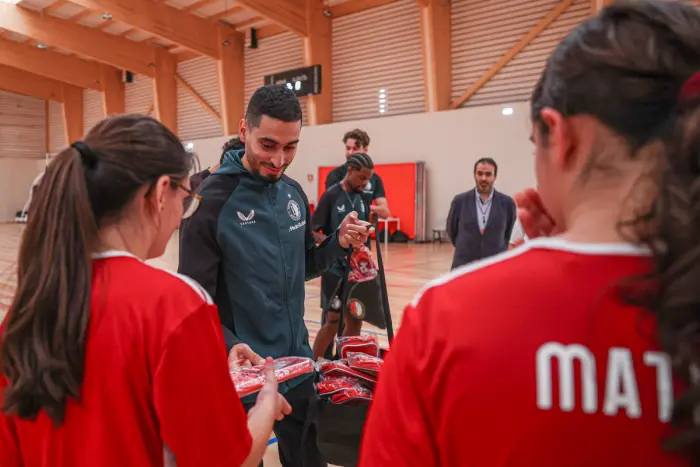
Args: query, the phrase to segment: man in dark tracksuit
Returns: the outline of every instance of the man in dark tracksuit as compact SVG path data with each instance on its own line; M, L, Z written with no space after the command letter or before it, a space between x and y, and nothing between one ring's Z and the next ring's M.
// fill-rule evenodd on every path
M479 260L507 251L517 215L517 208L512 198L495 190L494 185L498 168L496 163L491 157L478 160L474 167L474 173L476 188L458 195L453 199L450 209L447 222L447 232L450 239L455 248L452 269Z
M238 343L245 343L258 355L276 358L287 356L312 357L308 332L304 322L305 281L317 277L347 252L347 246L365 241L370 231L366 223L348 218L338 230L317 247L311 228L311 217L308 201L300 185L283 173L294 157L301 127L301 109L294 93L283 86L262 87L251 98L245 120L241 124L240 134L246 149L226 153L222 166L203 181L198 191L202 199L195 214L184 223L181 233L179 272L196 280L209 292L218 306L228 352L235 352ZM279 384L279 390L292 406L293 413L275 425L282 465L297 467L324 466L316 446L316 433L313 426L302 449L302 437L308 409L315 396L311 374ZM256 395L242 399L248 409L254 404Z

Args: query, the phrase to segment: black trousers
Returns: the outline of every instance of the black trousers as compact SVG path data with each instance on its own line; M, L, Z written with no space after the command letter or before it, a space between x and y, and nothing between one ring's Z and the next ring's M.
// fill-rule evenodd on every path
M322 459L316 444L316 429L315 424L311 423L303 445L304 431L310 406L316 398L315 389L313 385L313 378L309 378L303 383L287 392L284 396L292 407L292 413L285 417L283 421L274 423L274 432L277 438L280 461L283 467L328 467ZM253 404L245 404L246 411L252 408Z

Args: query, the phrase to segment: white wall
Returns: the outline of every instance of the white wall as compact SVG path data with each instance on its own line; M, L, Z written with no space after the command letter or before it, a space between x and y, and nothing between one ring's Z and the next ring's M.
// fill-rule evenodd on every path
M32 183L37 176L44 170L45 164L44 159L12 158L0 158L0 201L0 222L10 222L14 221L15 213L22 210L27 200Z
M431 229L446 217L451 200L456 194L473 188L473 164L480 157L493 157L499 164L499 175L496 184L498 190L510 194L535 184L532 150L530 140L529 103L509 105L515 110L509 117L501 114L502 105L467 108L451 111L380 118L303 128L299 150L287 173L302 185L311 202L316 201L318 166L340 165L344 160L343 133L356 127L367 131L371 138L370 153L376 163L426 161L428 184L427 228ZM220 156L220 150L227 137L194 141L194 150L198 153L202 166L214 165ZM315 177L312 183L308 181L308 173ZM391 206L391 192L387 197Z

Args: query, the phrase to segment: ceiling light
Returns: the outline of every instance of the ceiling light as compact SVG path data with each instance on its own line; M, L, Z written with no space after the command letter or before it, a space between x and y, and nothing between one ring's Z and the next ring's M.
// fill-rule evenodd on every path
M511 115L515 112L514 111L512 107L506 107L501 110L502 115L507 116Z
M112 15L108 12L106 12L102 15L102 19L105 20L111 20L113 19Z
M48 46L42 43L37 44L37 46L39 49L46 49L47 47Z

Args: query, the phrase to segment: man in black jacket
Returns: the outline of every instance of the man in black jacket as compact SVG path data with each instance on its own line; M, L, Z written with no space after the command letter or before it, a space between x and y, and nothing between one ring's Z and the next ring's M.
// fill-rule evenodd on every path
M497 176L498 166L492 158L482 158L475 163L474 172L476 187L468 192L459 194L453 199L450 209L447 222L447 232L450 239L455 248L452 269L479 260L492 256L507 250L517 215L517 208L512 198L495 190L494 183Z
M245 150L227 152L220 168L203 182L199 189L202 199L194 215L184 222L181 234L179 272L197 280L214 299L218 307L230 360L235 362L238 358L259 360L258 355L276 358L288 356L312 357L308 332L304 322L305 281L319 276L347 252L349 245L363 245L371 231L370 224L357 220L357 212L349 213L337 230L317 247L313 235L308 200L299 184L283 174L295 156L301 128L301 108L295 94L284 86L272 85L258 89L251 98L239 134L245 145ZM302 450L302 436L309 406L315 396L312 375L305 375L278 385L294 412L275 426L282 466L298 467L324 466L316 445L315 427L308 432L305 445ZM247 407L253 406L256 395L242 398Z

